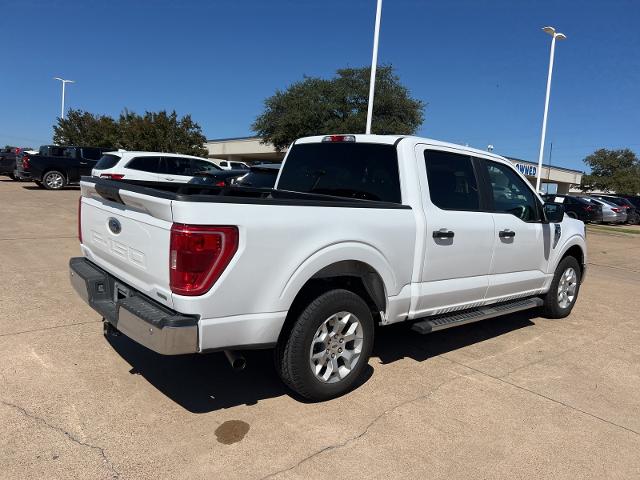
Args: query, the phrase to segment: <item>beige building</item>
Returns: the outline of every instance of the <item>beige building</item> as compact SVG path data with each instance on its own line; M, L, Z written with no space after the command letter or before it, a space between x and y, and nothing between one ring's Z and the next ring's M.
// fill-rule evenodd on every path
M233 138L208 140L205 145L208 151L208 158L231 161L239 161L247 163L266 162L282 162L286 151L277 152L272 145L261 143L261 137L239 137ZM543 190L552 193L567 194L572 186L579 185L582 178L582 172L575 170L558 167L543 166L541 175L543 186ZM535 185L537 173L537 164L516 158L506 157L513 163L520 172L528 178L531 183ZM546 189L546 184L550 185Z

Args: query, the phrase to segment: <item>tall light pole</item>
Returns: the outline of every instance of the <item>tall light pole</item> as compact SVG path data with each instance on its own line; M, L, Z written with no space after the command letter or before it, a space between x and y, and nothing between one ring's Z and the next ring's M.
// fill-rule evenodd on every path
M62 82L62 94L61 109L61 113L60 118L63 119L65 118L64 113L65 115L65 89L66 83L76 83L74 82L76 81L63 79L59 77L54 77L54 80L58 80Z
M563 40L567 38L564 34L556 32L555 27L548 26L543 28L543 31L552 36L548 74L543 120L538 165L537 173L536 190L540 191L541 176L544 148L549 101L554 58L555 44L556 40Z
M377 0L376 20L375 21L374 36L372 60L369 95L368 100L368 105L366 127L366 134L371 134L371 128L373 108L374 99L375 83L377 64L379 35L381 16L382 0Z

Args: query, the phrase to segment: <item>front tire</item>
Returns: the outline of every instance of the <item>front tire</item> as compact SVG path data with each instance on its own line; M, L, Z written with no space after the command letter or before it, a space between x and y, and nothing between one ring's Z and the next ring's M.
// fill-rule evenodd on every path
M362 298L348 290L336 289L322 294L310 303L300 314L293 325L289 335L276 350L276 363L280 376L286 385L301 396L313 401L321 401L340 396L354 388L367 366L373 345L374 331L374 322L369 308Z
M581 274L580 266L577 260L571 256L567 256L561 260L557 267L548 293L544 296L542 309L544 317L555 319L564 318L570 314L574 306L578 296L580 286Z
M63 188L66 184L66 178L64 174L58 171L53 170L48 172L44 175L42 179L42 183L45 188L49 190L59 190Z

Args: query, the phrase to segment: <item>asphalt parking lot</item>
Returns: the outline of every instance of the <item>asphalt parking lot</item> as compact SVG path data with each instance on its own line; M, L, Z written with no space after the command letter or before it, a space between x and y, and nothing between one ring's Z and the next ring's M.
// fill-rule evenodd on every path
M67 259L79 255L76 220L78 188L55 192L42 190L29 183L14 183L0 177L0 478L208 478L241 479L348 478L471 479L564 478L569 479L640 478L640 236L589 232L589 272L573 314L565 320L546 320L528 312L420 337L402 325L379 331L366 383L346 397L319 404L305 403L289 395L276 377L268 351L247 354L248 368L239 374L232 371L222 354L163 358L121 337L105 341L100 318L74 294L68 280Z

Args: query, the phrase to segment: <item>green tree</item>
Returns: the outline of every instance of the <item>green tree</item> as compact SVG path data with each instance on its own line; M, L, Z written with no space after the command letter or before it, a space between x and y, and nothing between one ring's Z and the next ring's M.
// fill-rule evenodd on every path
M638 194L640 191L640 162L634 152L629 149L610 150L604 149L599 149L592 154L586 157L584 161L591 169L591 173L583 176L581 187L582 191L596 190L609 191L624 194Z
M273 144L278 151L289 146L292 141L303 136L336 133L365 133L369 87L370 67L339 69L335 77L330 79L307 77L291 85L285 90L277 90L274 95L266 99L264 112L256 118L251 128L266 142ZM392 66L382 66L377 69L374 107L373 111L372 132L378 134L414 134L423 122L425 105L422 101L412 98L407 88L402 85Z
M54 131L53 142L59 145L70 145L104 147L106 148L119 146L118 141L119 132L117 123L110 117L103 115L97 115L84 111L71 109L65 119L58 118L58 124L53 126Z
M124 148L130 150L156 151L178 153L200 156L204 156L208 153L204 147L206 139L201 130L200 126L187 114L180 119L174 110L170 114L165 111L155 112L146 112L143 116L126 110L120 116L118 123L120 132L120 141Z
M57 125L54 125L54 143L61 145L72 145L121 148L129 150L157 151L205 156L207 152L203 145L206 140L199 125L188 115L179 118L175 111L146 112L143 116L125 109L117 120L105 115L98 115L80 110L70 110L65 120L59 118Z

